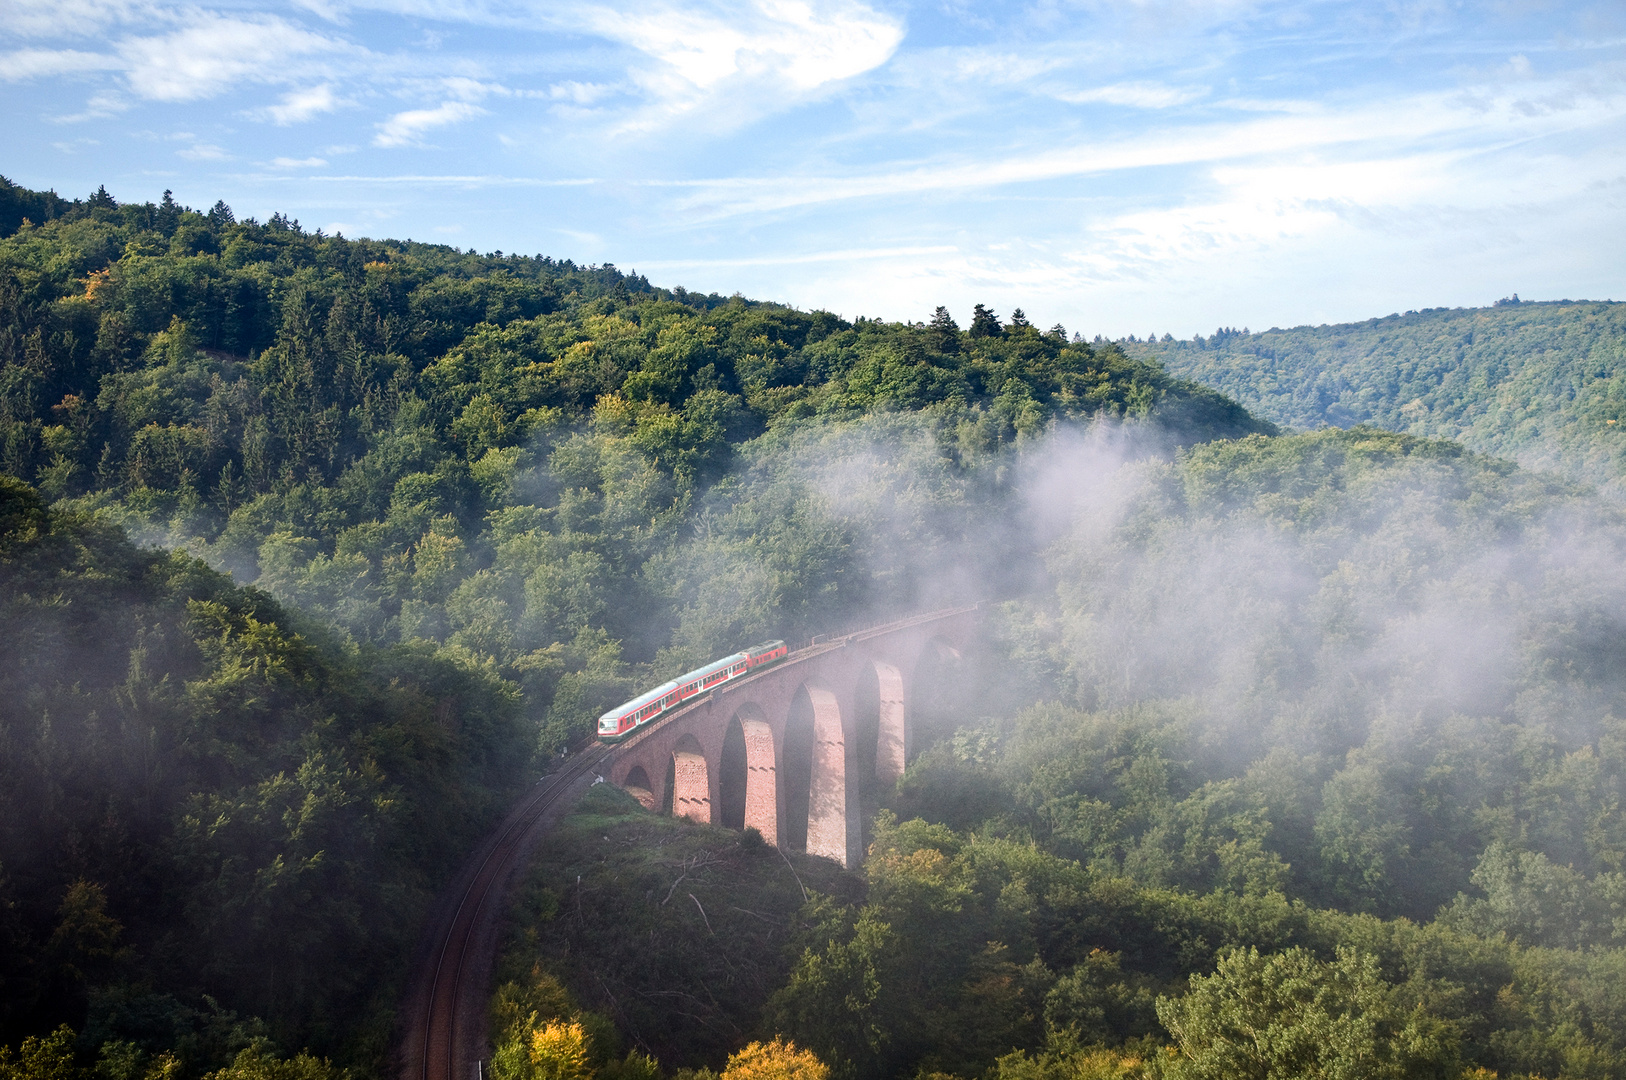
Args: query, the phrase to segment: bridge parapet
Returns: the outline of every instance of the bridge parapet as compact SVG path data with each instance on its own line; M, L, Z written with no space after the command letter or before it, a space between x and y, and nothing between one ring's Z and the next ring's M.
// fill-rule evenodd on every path
M916 672L925 657L942 649L958 655L971 645L980 605L941 610L836 636L818 639L770 667L720 686L619 743L611 756L608 777L653 810L669 806L674 814L721 825L757 828L768 842L856 865L861 858L860 770L873 748L875 779L889 783L901 776L912 747L911 706ZM878 702L873 731L860 722L860 690L873 684Z

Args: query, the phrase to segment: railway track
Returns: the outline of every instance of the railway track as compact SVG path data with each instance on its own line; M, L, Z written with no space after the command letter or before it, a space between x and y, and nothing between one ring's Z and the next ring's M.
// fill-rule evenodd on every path
M421 971L413 1018L404 1043L406 1061L402 1080L476 1080L484 1035L489 976L495 945L495 925L507 881L528 848L532 832L546 813L588 784L611 750L595 743L571 756L564 768L540 781L520 799L499 828L466 865L454 889L455 901L444 905L439 925Z

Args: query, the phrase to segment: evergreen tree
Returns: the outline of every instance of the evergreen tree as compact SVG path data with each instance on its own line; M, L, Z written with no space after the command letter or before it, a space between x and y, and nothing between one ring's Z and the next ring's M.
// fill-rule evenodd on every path
M959 328L946 307L938 305L927 327L927 338L930 347L939 353L956 353L959 347Z
M973 338L990 337L996 337L1002 334L1003 330L998 317L989 309L980 303L975 305L972 322L970 328L970 333Z

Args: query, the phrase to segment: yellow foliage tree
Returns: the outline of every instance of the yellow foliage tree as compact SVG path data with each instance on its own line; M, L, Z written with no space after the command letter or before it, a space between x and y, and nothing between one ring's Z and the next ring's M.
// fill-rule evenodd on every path
M575 1021L551 1020L531 1032L529 1054L534 1080L591 1080L594 1072L588 1058L588 1037L582 1025Z
M828 1080L830 1070L815 1054L808 1050L798 1049L794 1043L777 1037L769 1043L753 1042L729 1058L721 1080Z

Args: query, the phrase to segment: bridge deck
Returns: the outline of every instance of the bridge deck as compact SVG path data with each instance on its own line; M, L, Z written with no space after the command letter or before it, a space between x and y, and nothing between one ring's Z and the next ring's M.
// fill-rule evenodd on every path
M743 679L731 680L693 698L680 707L663 714L656 720L639 728L614 746L616 754L635 747L663 726L710 702L720 692L731 693L760 678L781 673L789 667L805 663L820 656L846 647L850 642L859 641L978 610L981 603L961 607L941 609L881 625L839 635L815 636L811 644L788 654L784 659L750 674Z

